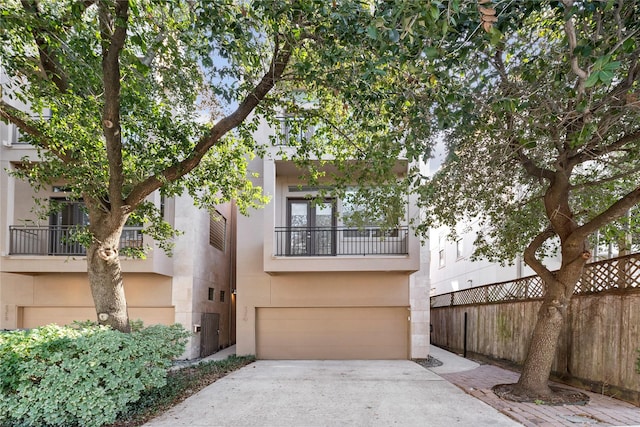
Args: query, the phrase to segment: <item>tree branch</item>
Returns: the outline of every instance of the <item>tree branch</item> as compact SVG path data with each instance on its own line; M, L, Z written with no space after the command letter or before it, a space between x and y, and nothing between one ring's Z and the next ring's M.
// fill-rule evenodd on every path
M99 15L103 50L102 55L102 67L104 91L104 103L102 121L109 168L109 198L112 206L118 210L122 205L122 191L124 180L122 154L122 144L120 126L120 93L121 87L120 54L124 46L127 34L128 8L128 0L118 0L115 5L115 18L111 17L104 3L99 4L101 11Z
M629 178L630 175L640 172L640 165L630 170L621 172L618 174L600 180L587 182L577 185L572 185L570 190L577 190L592 187L598 186L608 182L612 182L624 178Z
M604 226L620 218L625 215L627 211L640 202L640 187L637 187L626 195L615 202L607 209L588 222L574 230L570 237L571 240L580 241L584 240L591 234L595 232Z
M575 54L574 51L577 46L577 38L572 16L568 16L565 22L564 29L568 39L569 47L569 57L572 71L575 73L579 80L577 90L580 95L584 94L585 90L584 83L588 77L588 73L579 67L578 58ZM563 0L562 2L567 10L571 9L574 2L573 0Z
M517 159L519 163L523 166L528 175L536 179L546 179L551 182L554 178L554 174L551 170L537 166L530 157L526 155L524 151L524 147L516 141L512 139L509 144L513 152L517 155Z
M69 87L67 77L56 60L55 55L43 34L46 30L39 26L35 25L30 29L38 49L40 65L46 76L57 87L60 92L66 92ZM20 0L26 12L33 14L37 21L40 17L37 0Z
M4 118L7 121L16 125L21 131L34 137L38 142L40 147L52 153L65 163L69 164L74 162L74 158L67 153L56 148L56 144L33 124L21 117L24 113L0 99L0 117Z
M285 40L283 47L276 39L271 63L269 68L255 88L249 93L235 111L222 119L210 130L209 134L200 139L190 155L182 161L167 168L159 174L149 177L135 186L125 201L126 205L135 206L143 200L147 195L161 187L164 182L173 181L187 174L199 164L206 152L218 142L226 133L240 125L264 98L281 78L289 62L293 47L289 41Z
M527 265L529 265L542 279L546 283L550 283L556 278L553 274L536 256L537 250L542 246L544 242L556 235L555 234L552 229L549 227L537 235L527 247L524 252L524 259Z
M600 157L620 150L627 144L640 140L640 129L632 133L624 136L616 141L598 149L582 150L577 154L568 159L568 162L572 167L577 165Z

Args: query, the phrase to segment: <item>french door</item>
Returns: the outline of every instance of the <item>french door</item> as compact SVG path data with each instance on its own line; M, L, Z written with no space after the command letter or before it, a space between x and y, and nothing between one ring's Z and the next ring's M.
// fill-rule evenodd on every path
M74 226L86 226L89 222L87 213L83 202L71 201L61 198L51 198L54 203L60 204L59 209L51 214L49 219L50 227L50 232L49 253L52 255L80 255L85 254L86 250L82 245L74 240L72 235Z
M303 199L288 199L287 210L289 237L287 241L287 255L309 256L334 255L336 251L335 232L335 200L329 199L319 202Z

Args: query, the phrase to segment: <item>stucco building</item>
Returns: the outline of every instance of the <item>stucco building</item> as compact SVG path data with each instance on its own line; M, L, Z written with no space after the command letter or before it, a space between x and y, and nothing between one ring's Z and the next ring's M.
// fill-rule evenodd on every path
M427 357L429 344L428 281L425 275L414 275L420 268L420 242L408 225L410 217L417 214L412 198L408 199L404 220L396 230L382 230L375 226L360 228L346 226L343 221L346 202L335 197L313 202L321 188L308 186L300 169L286 156L286 147L272 147L264 157L251 161L251 170L260 176L255 181L271 199L263 209L252 211L250 217L238 217L237 262L237 354L254 354L261 359L402 359ZM394 171L399 175L406 174L408 166L406 160L398 159ZM266 146L272 130L264 126L256 134ZM331 187L331 181L323 181L320 187Z
M16 126L0 123L0 308L0 329L30 328L53 322L67 324L75 320L95 320L96 316L87 276L87 266L84 247L68 238L76 225L86 224L87 216L80 201L70 201L63 182L51 186L37 193L25 182L12 177L8 172L20 165L24 158L37 160L35 148L21 141ZM138 226L126 227L121 239L121 246L149 246L146 259L122 259L122 267L130 319L141 319L146 325L179 323L195 332L183 357L194 358L214 352L235 342L234 312L235 208L233 204L218 205L212 212L195 208L189 196L164 199L157 192L148 199L162 209L165 220L184 233L176 239L172 257L168 257ZM45 216L40 215L37 200L57 202L61 207L59 211Z

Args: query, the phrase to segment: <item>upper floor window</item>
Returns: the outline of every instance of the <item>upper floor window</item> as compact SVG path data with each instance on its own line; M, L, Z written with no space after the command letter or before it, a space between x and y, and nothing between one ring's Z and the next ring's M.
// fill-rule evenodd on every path
M310 138L313 132L313 128L306 125L302 119L298 117L285 115L278 118L280 125L279 134L278 132L277 141L278 145L290 145L293 143L299 143Z
M14 124L10 124L6 127L7 131L6 137L3 137L2 141L2 145L10 147L17 144L27 144L20 136L20 131L18 127Z
M456 258L458 259L462 259L464 255L464 248L463 239L461 238L456 241Z
M212 210L210 214L210 224L209 241L212 246L222 251L225 251L226 229L226 218L216 210Z
M440 235L439 237L438 246L438 264L440 268L446 267L445 266L446 262L445 255L445 244L446 240L444 235Z
M7 125L7 134L2 136L2 144L9 147L13 145L21 145L30 144L25 139L21 137L21 131L15 124L11 123ZM46 120L50 119L51 115L51 111L49 109L45 109L42 114L30 114L31 119L36 121L41 120Z

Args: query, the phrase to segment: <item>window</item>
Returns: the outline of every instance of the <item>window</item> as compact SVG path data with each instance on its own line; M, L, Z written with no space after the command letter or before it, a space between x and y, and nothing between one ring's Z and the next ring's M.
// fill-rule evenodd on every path
M12 123L7 126L8 131L7 138L2 140L2 144L9 147L13 145L28 144L30 143L25 138L21 137L21 130L14 124ZM41 114L34 113L30 115L30 119L36 121L49 120L51 116L51 109L44 109Z
M14 124L10 123L7 127L7 138L2 140L3 145L10 147L16 144L24 144L25 142L21 140L19 128Z
M444 234L439 236L438 249L438 253L439 267L441 268L445 267L445 238Z
M461 238L456 241L456 255L457 259L462 259L464 255L464 252L463 239Z
M225 302L225 291L220 291L220 302Z
M278 145L290 145L304 141L310 138L313 132L313 128L305 125L303 119L291 116L278 117L280 124L280 128L277 137Z
M208 288L208 300L210 301L214 301L215 299L215 292L214 288Z
M386 194L384 189L373 187L351 187L345 192L344 196L341 200L341 216L343 224L348 227L361 228L367 227L382 228L391 228L402 223L406 213L406 199L400 200L394 195ZM380 200L386 200L386 202L381 202L371 203ZM384 233L386 237L394 237ZM375 237L384 237L380 235Z
M209 241L212 246L222 251L225 251L226 229L226 218L222 215L216 210L213 210L210 214L210 226Z

